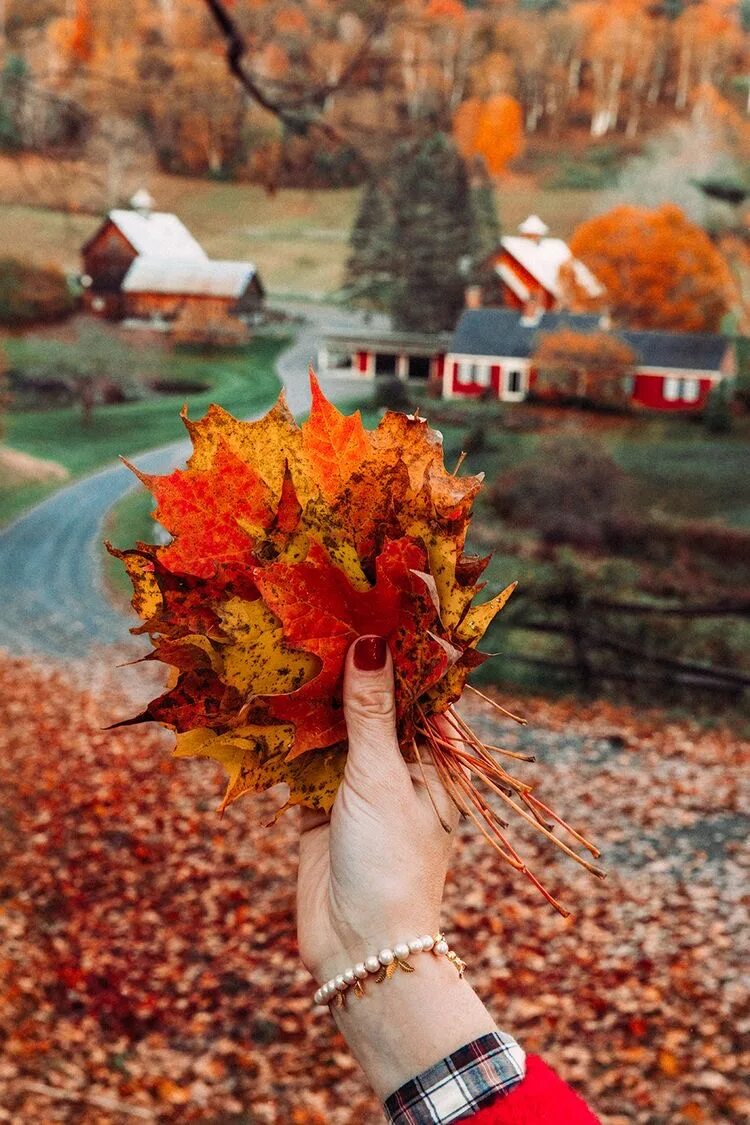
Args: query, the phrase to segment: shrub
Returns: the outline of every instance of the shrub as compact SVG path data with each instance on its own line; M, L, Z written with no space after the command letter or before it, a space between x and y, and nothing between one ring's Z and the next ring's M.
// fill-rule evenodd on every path
M49 322L62 319L70 315L76 309L77 301L63 273L55 268L42 268L22 263L12 258L0 258L0 325L13 327L42 322Z
M513 471L501 475L490 492L490 503L501 516L535 528L546 542L575 544L581 546L600 546L606 542L612 521L625 507L629 492L628 477L600 444L578 435L558 435L541 442L536 452Z
M728 380L723 380L714 386L709 394L702 416L705 429L709 434L720 435L729 433L732 428L732 412L731 407L732 393Z
M376 377L373 393L372 403L375 408L382 409L389 409L404 412L411 411L413 407L404 382L395 376Z

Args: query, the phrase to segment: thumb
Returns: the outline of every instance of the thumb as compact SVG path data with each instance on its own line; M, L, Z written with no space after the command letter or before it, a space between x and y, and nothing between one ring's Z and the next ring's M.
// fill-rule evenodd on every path
M385 639L378 636L366 636L358 639L349 649L345 667L343 701L349 744L346 767L348 780L365 784L388 777L392 782L400 773L405 779L410 776L398 745L392 659Z

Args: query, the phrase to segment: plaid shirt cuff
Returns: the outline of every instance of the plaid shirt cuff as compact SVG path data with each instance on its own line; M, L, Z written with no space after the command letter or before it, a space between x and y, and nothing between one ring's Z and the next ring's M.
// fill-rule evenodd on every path
M474 1112L493 1101L500 1094L509 1092L525 1077L525 1053L512 1037L502 1032L492 1032L468 1043L406 1083L388 1097L384 1106L388 1121L395 1125L446 1125Z

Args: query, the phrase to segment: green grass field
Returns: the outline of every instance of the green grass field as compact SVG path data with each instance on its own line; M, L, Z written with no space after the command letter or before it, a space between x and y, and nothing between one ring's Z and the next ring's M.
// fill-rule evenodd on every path
M8 415L5 439L8 445L37 457L62 463L74 478L112 461L119 455L127 456L183 438L185 431L179 417L180 407L186 401L193 416L200 416L211 402L217 402L238 416L250 414L271 404L280 386L275 370L275 358L284 345L283 340L258 337L245 348L223 353L175 352L164 354L160 375L175 382L204 383L208 389L199 393L161 395L136 402L96 408L91 426L82 427L79 409L70 408L12 413ZM0 489L0 525L51 491L54 486L37 484L15 489ZM8 348L12 360L15 341L9 341Z

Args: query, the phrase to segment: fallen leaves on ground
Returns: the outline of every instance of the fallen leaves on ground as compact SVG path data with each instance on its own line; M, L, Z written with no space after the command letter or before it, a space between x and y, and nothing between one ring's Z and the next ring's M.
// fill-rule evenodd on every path
M202 763L173 762L164 752L166 735L152 728L101 731L114 706L132 705L106 671L115 661L109 656L70 673L8 657L0 660L0 1062L0 1122L124 1125L131 1120L249 1125L375 1125L383 1120L378 1105L327 1014L310 1011L311 980L297 960L293 914L297 818L289 816L271 832L260 825L278 804L278 792L232 806L219 820L196 775ZM584 821L602 845L609 878L603 885L572 869L530 831L524 845L554 891L564 884L576 916L566 920L540 909L534 889L506 869L467 824L462 825L443 918L451 943L468 963L468 978L503 1025L583 1092L606 1125L673 1125L682 1121L722 1125L749 1119L750 1103L742 1082L749 1069L747 996L740 975L747 924L747 822L741 789L749 750L726 730L710 730L596 704L578 712L568 703L525 700L528 729L499 722L479 705L464 709L489 741L536 753L541 762L539 796L563 795L573 823Z

